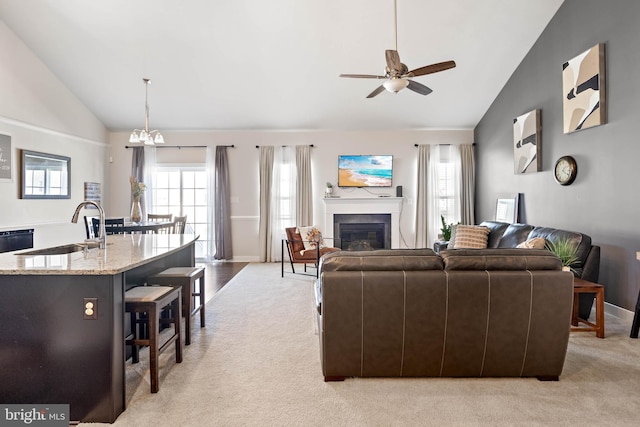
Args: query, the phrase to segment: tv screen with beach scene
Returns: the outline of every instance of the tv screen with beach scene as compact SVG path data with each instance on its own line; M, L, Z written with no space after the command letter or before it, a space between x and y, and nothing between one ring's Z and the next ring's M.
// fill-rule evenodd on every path
M392 187L392 155L339 155L338 164L339 171L338 184L339 187Z

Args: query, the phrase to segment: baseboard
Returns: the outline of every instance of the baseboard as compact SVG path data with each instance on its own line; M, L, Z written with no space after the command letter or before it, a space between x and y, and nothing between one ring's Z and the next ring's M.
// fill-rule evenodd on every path
M234 256L231 261L234 262L259 262L259 256L242 256L236 257Z
M633 323L634 313L633 311L625 309L615 305L605 302L605 313L616 317L624 321L628 321L629 323Z

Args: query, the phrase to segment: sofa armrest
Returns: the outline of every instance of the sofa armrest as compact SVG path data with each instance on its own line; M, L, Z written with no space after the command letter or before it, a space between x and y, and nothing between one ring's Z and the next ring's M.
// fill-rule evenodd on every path
M583 265L582 272L580 278L594 283L598 283L599 278L600 258L600 246L592 245L590 250Z

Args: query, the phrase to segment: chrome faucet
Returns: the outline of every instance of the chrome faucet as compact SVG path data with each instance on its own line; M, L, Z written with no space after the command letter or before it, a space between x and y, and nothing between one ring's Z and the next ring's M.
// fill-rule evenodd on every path
M82 201L77 207L75 211L71 220L72 223L77 223L80 210L88 205L94 205L98 209L100 218L99 221L99 235L96 239L99 243L99 248L103 250L106 246L106 237L105 220L105 216L103 208L97 203L93 201Z

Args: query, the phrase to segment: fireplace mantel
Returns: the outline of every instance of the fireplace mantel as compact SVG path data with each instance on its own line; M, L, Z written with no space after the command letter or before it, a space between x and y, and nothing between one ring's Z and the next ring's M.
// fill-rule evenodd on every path
M391 214L391 247L395 249L400 247L400 215L402 207L403 197L366 197L362 198L342 197L323 198L325 205L325 221L323 234L333 237L334 231L334 214Z

